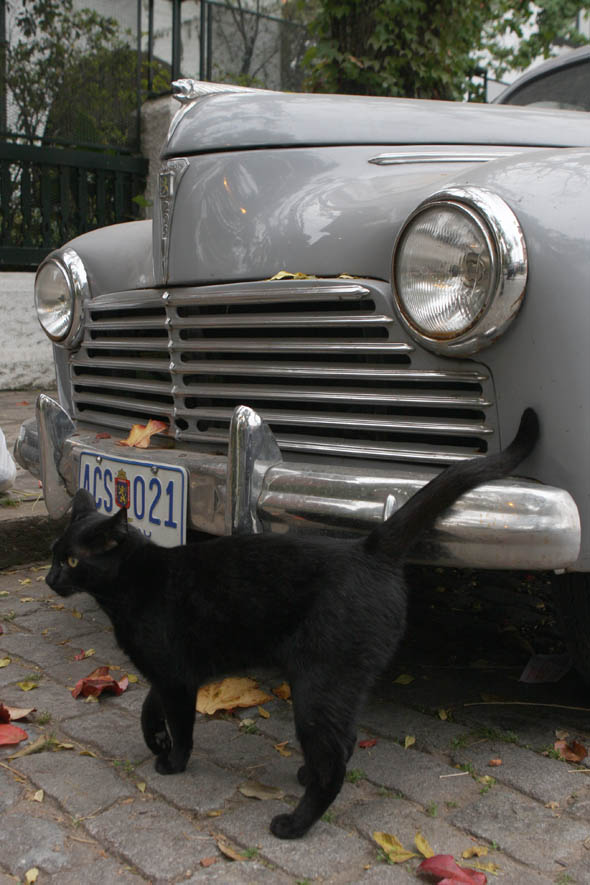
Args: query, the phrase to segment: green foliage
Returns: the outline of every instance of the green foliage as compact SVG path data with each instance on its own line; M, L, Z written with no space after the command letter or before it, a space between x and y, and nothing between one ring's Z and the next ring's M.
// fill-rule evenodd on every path
M587 41L576 29L576 13L590 7L590 0L580 3L573 0L550 0L538 6L528 0L392 0L315 0L311 6L309 25L313 40L305 59L308 71L308 86L313 91L444 99L481 98L482 82L478 80L478 65L486 65L489 75L498 78L509 68L523 69L539 55L548 56L555 45L578 45Z

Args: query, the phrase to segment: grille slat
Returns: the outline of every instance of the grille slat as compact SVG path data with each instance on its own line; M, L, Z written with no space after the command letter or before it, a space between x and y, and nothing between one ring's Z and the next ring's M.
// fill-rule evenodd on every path
M415 347L395 321L390 290L386 282L338 280L278 281L106 294L92 301L87 313L84 341L71 361L73 395L77 417L88 423L123 429L154 416L170 423L170 429L179 441L226 445L232 412L237 404L249 404L268 422L283 451L322 456L368 457L373 459L444 463L477 456L498 446L489 412L493 405L493 384L485 367L476 364L437 360Z

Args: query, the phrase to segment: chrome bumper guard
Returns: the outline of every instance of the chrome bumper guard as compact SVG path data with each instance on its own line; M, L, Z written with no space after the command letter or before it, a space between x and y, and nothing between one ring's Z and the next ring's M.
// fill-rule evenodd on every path
M342 536L364 534L399 507L436 474L436 470L395 465L395 472L367 466L321 466L315 463L285 463L270 429L251 408L240 405L233 414L228 455L179 449L134 449L132 457L149 461L157 450L157 460L187 467L190 476L189 524L193 529L217 535L248 532L266 533L313 532ZM510 478L478 487L458 500L415 547L409 559L413 562L449 566L500 569L564 569L576 562L580 545L580 522L577 508L569 492L530 480ZM77 428L60 404L42 393L37 401L37 418L23 424L14 452L19 464L42 478L47 512L56 519L64 515L76 490L81 450L91 449L104 456L121 454L113 439L97 439L96 432Z

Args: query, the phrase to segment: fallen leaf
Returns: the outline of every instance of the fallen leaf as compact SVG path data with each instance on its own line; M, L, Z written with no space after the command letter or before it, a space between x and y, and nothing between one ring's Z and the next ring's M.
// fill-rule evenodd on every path
M273 694L280 698L284 700L289 700L291 697L291 690L289 685L287 682L283 682L278 686L272 689Z
M212 810L207 812L207 816L210 817L217 817L222 815L223 814L223 810Z
M418 857L415 853L407 850L396 837L388 833L376 830L373 834L374 841L383 849L390 861L394 863L402 863L413 857Z
M203 867L209 867L217 862L218 858L214 857L205 857L207 858L202 858L199 863Z
M33 885L37 880L39 873L39 869L35 867L28 870L25 874L25 885Z
M559 809L559 802L557 801L551 801L547 803L543 806L552 810L556 810Z
M37 682L31 681L24 681L22 682L17 682L17 684L21 689L23 691L27 692L37 688Z
M197 695L196 708L198 712L211 715L218 710L230 710L237 707L244 708L251 707L272 700L270 696L260 689L256 681L248 677L230 677L223 680L206 685L200 688Z
M16 726L11 725L7 723L0 724L0 744L1 746L17 744L24 740L28 740L28 735L26 731Z
M415 736L410 735L406 735L404 742L404 748L407 749L415 744L416 739Z
M34 598L25 596L26 597L21 597L20 600L21 603L27 603L34 602Z
M468 883L468 885L485 885L487 879L484 873L471 869L459 867L456 863L452 855L436 855L421 862L417 869L418 872L428 873L442 879L445 885L455 885L455 883ZM441 881L438 885L442 885Z
M271 715L266 709L260 706L258 706L258 712L261 717L265 719L269 719Z
M283 799L285 795L284 791L278 788L266 785L256 781L249 780L239 785L238 790L245 796L249 798L255 798L261 800L277 799L278 800Z
M470 859L474 857L479 857L488 855L488 846L482 846L474 845L467 849L462 852L461 856L465 859Z
M95 650L91 648L92 649L84 650L82 649L78 654L74 656L74 661L80 661L92 656L95 654Z
M34 754L49 749L51 745L49 740L45 736L41 736L32 743L21 749L9 757L11 759L19 758Z
M569 738L569 732L565 730L561 729L557 729L555 732L555 737L560 740L565 740L568 736Z
M81 695L86 698L89 697L98 697L104 690L109 691L118 696L124 692L128 686L128 681L126 677L118 681L113 678L109 673L109 666L104 666L96 669L86 677L79 680L71 692L72 696L76 698Z
M231 859L231 860L240 861L246 860L246 856L242 854L235 848L225 840L219 837L216 840L217 847L223 854Z
M285 757L289 757L292 755L292 751L287 749L288 742L290 741L286 740L285 741L278 743L274 745L274 749L278 751L281 756Z
M358 744L359 748L368 749L374 747L377 743L377 739L367 739L361 740Z
M582 762L588 753L587 748L578 741L574 740L568 742L565 740L559 740L554 743L554 748L563 760L577 763Z
M425 858L429 858L434 856L434 852L431 847L426 838L419 832L417 832L415 838L415 844L419 851Z
M132 427L128 437L124 440L118 440L117 444L123 446L143 448L148 448L150 444L150 439L154 434L163 432L168 429L168 424L165 422L149 419L147 425L135 424Z
M294 273L283 270L278 272L273 276L269 278L271 281L278 280L298 280L313 279L317 279L317 277L306 274L302 272L294 272Z
M44 796L44 790L42 789L38 789L31 797L31 801L35 801L40 803L43 802Z
M14 404L17 406L28 406L30 403L28 401L24 400L23 401L19 401Z
M473 867L479 870L491 873L495 876L501 868L498 865L491 861L483 862L475 859L472 863Z
M3 658L0 658L0 668L3 668L7 666L11 663L11 658L7 657Z
M31 578L25 578L23 579L19 579L18 582L21 585L27 585L32 583Z
M407 685L414 681L415 677L409 674L401 674L394 680L394 684Z
M146 785L147 786L145 782L138 782L137 784L137 788L141 793L145 793L146 789Z
M28 717L31 713L36 712L36 708L19 708L8 706L3 709L8 711L9 717L9 721L15 721L24 719ZM2 706L0 703L0 721L5 721L2 718Z
M488 766L492 767L496 767L500 766L504 763L503 762L501 758L491 758L488 762Z
M438 711L438 718L444 721L447 721L449 717L448 711L441 707Z
M139 677L137 675L128 673L127 676L128 681L130 684L134 684L138 682L139 681Z
M107 432L100 432L96 434L95 439L99 440L102 439L106 439L111 438L111 434Z

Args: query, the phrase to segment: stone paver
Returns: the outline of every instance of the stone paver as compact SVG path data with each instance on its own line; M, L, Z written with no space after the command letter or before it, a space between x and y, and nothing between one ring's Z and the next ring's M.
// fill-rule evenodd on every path
M425 650L401 661L379 682L363 716L358 738L377 741L369 747L356 747L342 791L324 817L301 841L278 841L268 830L275 813L292 808L304 791L295 778L302 759L295 737L292 706L275 699L264 704L268 719L255 708L213 718L197 715L193 754L184 774L161 777L142 738L139 715L148 686L117 646L104 616L82 595L59 601L37 577L45 573L26 566L0 573L1 611L0 656L11 660L0 672L0 702L37 708L21 725L30 737L18 746L0 747L0 885L22 881L28 868L39 867L39 885L122 885L198 883L232 885L294 885L303 881L331 885L404 885L422 880L416 875L419 857L397 866L382 861L372 833L389 831L411 849L417 832L423 833L435 851L456 856L475 844L485 846L500 875L487 879L512 885L590 885L590 779L575 766L539 752L551 747L560 728L590 746L590 721L586 690L569 677L557 686L527 686L516 682L520 667L475 669L463 680L457 668L421 668ZM122 695L91 702L71 697L72 684L101 664L110 665L118 678L129 672L141 677ZM283 791L283 798L263 801L243 796L238 787L249 779ZM41 736L74 748L10 758ZM222 839L244 854L246 860L230 861L217 847ZM497 707L477 703L483 693L498 694L506 703ZM267 690L283 680L273 671L258 677ZM416 675L413 683L400 686L394 678L402 672ZM18 683L33 675L37 687L25 693ZM92 647L95 654L79 662L74 656ZM496 778L492 787L477 779L485 774ZM493 756L503 759L500 767L487 766ZM38 790L44 790L42 803L32 800ZM289 757L278 752L285 740Z

